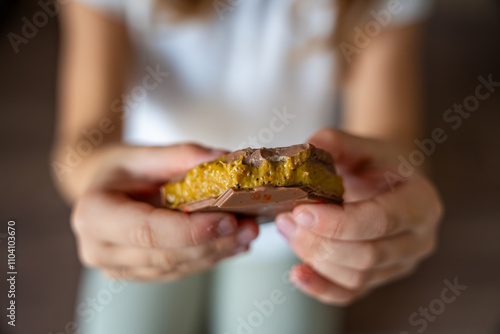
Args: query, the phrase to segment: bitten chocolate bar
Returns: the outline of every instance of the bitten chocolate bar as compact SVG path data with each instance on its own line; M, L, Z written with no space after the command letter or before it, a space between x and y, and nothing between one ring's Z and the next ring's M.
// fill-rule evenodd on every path
M333 159L330 154L309 144L303 144L286 147L253 149L249 148L230 153L214 161L197 166L176 181L165 184L162 188L163 203L168 207L186 212L224 211L259 217L259 221L269 221L279 213L293 210L296 205L308 203L342 203L343 187L341 178L335 171Z

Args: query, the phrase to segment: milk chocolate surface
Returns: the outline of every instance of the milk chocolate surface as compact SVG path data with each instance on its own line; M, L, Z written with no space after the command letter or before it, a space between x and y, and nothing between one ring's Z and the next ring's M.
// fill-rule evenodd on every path
M317 194L307 187L285 187L261 186L254 189L248 190L241 190L229 189L217 198L211 198L193 202L179 206L177 209L186 212L199 212L222 211L258 217L258 221L261 223L272 221L277 214L284 212L292 211L294 207L300 204L327 203L342 204L342 197L334 195L328 196Z
M254 171L271 166L275 167L275 172L280 178L285 176L300 183L303 179L293 175L295 168L288 169L286 173L278 173L280 166L290 165L292 160L298 171L304 175L306 180L312 179L309 175L315 173L321 177L326 177L325 181L338 181L340 185L323 188L323 178L316 179L315 185L286 183L271 184L262 181L262 173L255 176L260 176L260 184L251 188L242 188L239 184L222 190L217 196L199 199L178 205L174 205L168 201L166 191L168 184L162 188L163 198L166 206L187 212L218 211L224 211L256 216L262 221L269 221L281 212L291 211L297 204L314 203L342 203L343 188L341 179L335 172L333 159L330 154L309 144L304 144L287 147L276 148L244 149L227 154L222 160L224 164L232 164L236 163L248 166L244 168L247 173L249 169ZM256 184L254 175L252 182Z

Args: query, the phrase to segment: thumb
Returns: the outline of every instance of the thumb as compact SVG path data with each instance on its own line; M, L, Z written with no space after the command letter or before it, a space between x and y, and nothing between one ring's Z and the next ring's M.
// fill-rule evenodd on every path
M156 147L141 147L135 148L131 155L129 155L123 165L128 172L138 177L145 178L152 180L166 180L179 175L200 164L217 159L228 151L211 149L195 144L179 144L179 145Z
M379 165L386 164L389 159L392 151L389 146L379 141L373 139L360 137L349 134L345 132L329 128L325 128L316 132L307 142L330 153L335 161L335 164L342 168L352 169L369 165Z

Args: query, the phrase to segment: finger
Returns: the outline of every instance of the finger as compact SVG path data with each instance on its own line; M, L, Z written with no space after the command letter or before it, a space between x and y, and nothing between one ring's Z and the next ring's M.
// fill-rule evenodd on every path
M177 266L176 269L161 276L159 280L168 281L177 280L184 277L205 271L212 269L218 262L235 255L247 252L249 249L248 239L251 234L255 233L257 226L254 219L250 219L246 222L251 224L247 230L243 229L238 238L240 244L247 244L244 246L240 246L233 251L225 254L220 254L186 263L182 263Z
M318 273L333 282L349 290L365 290L376 287L406 276L412 273L416 266L416 262L410 260L409 262L401 263L382 268L378 268L369 270L359 270L343 266L335 265L316 267L312 264L312 268Z
M165 270L173 270L183 264L189 264L196 261L209 260L207 261L215 260L235 254L239 253L247 249L248 244L258 236L258 228L255 222L251 220L243 221L237 232L225 237L222 237L204 245L172 249L150 249L139 247L124 246L113 244L105 244L101 242L93 240L81 240L79 244L81 260L84 265L92 267L150 267L159 268Z
M163 269L157 268L142 268L134 267L136 268L128 267L121 267L117 268L113 267L102 269L103 274L112 279L126 280L141 281L151 281L160 280L160 278L174 273Z
M105 267L102 272L107 276L114 279L121 279L147 282L154 281L172 281L180 279L187 276L209 270L220 261L231 256L248 251L249 247L248 245L234 252L209 258L200 259L187 263L183 263L174 268L169 269L153 267L130 267L126 266L118 267Z
M422 258L429 255L434 251L436 244L434 229L430 229L422 234L407 232L394 236L382 238L376 240L358 241L350 241L336 240L324 238L294 223L290 215L281 215L279 221L278 228L286 237L295 253L304 261L311 264L316 268L327 266L331 264L335 264L357 269L367 269L386 266L406 261L410 259Z
M344 306L352 302L366 293L366 291L360 290L350 290L340 286L330 281L316 272L311 267L306 264L300 264L291 269L290 275L290 280L303 292L310 296L315 298L324 303Z
M106 242L128 246L135 246L151 248L171 248L201 245L213 240L218 237L234 233L237 228L237 221L233 214L215 212L211 213L202 213L188 214L166 209L156 208L147 203L134 201L127 196L121 193L98 191L94 191L83 196L75 208L72 218L72 226L77 234L91 237Z
M180 144L180 145L157 147L140 147L130 153L130 155L125 156L119 161L119 165L132 175L136 175L141 178L151 179L155 180L162 179L168 179L202 163L216 159L222 155L227 151L219 150L214 150L195 144Z
M442 213L439 196L431 184L426 181L420 176L416 175L393 192L387 192L368 200L350 203L346 203L342 206L331 204L310 204L297 206L293 211L293 217L298 224L309 229L317 234L331 239L348 240L369 240L397 234L410 229L418 229L430 225L436 225L441 217Z
M342 131L336 130L329 128L325 128L316 132L307 142L330 153L334 159L337 167L341 170L345 169L350 170L356 169L357 170L370 166L375 166L386 165L393 161L396 154L385 145L379 141L373 139L369 139L351 135Z
M397 167L397 151L392 148L392 146L377 140L355 136L349 134L341 131L326 128L317 132L309 141L312 144L329 152L334 159L337 172L343 176L344 185L347 190L344 196L344 200L360 200L370 198L389 188L386 175L388 171L394 171Z

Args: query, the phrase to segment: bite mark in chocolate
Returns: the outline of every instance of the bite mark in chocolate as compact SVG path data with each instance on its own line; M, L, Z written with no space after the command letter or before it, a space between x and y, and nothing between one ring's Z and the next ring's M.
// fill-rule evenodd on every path
M166 206L172 208L187 212L202 211L226 211L270 218L281 212L292 210L295 205L307 203L342 203L342 197L343 191L342 180L335 172L333 159L330 154L309 144L303 144L286 147L253 149L249 148L232 152L217 160L196 167L187 173L181 181L166 184L162 188L163 199Z

